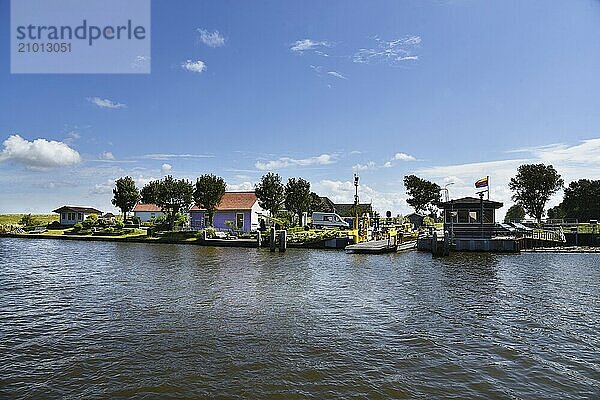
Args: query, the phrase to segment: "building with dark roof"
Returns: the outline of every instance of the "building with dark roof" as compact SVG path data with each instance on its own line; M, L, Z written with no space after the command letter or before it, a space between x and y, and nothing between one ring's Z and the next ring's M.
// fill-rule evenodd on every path
M54 213L58 213L61 226L62 225L72 225L83 222L89 215L94 214L98 216L102 216L102 211L96 209L91 207L71 206L63 206L53 211Z
M441 203L439 207L444 211L444 230L449 232L456 238L488 238L493 235L496 224L495 215L495 211L503 206L503 203L489 200L472 197L463 197L465 198L456 199Z

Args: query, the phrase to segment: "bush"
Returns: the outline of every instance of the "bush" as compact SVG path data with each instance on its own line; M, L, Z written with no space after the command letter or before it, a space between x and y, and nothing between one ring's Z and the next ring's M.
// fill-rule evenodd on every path
M38 222L32 215L33 214L28 214L22 216L19 222L19 224L26 226L26 227L35 226L39 223Z
M96 225L97 225L98 221L98 217L97 214L91 214L83 221L82 226L86 229L90 229Z
M47 228L52 228L57 229L61 227L61 225L59 221L53 221L47 225Z
M125 225L124 224L121 220L116 220L114 224L114 228L117 230L119 230L123 229Z
M206 234L206 238L210 238L211 239L216 237L215 233L215 229L213 228L206 228L205 230Z
M83 227L82 223L76 223L73 227L73 232L80 232L83 228Z

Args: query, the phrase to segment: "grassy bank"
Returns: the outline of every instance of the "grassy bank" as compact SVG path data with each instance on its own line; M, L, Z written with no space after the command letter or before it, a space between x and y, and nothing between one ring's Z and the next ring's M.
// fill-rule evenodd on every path
M22 217L28 214L0 214L0 225L14 225L18 224ZM55 221L59 221L59 217L58 214L32 214L33 219L38 222L39 225L46 225Z

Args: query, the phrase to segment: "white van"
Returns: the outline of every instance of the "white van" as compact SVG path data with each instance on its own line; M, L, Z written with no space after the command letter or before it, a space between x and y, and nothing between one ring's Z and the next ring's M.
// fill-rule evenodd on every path
M350 227L348 223L343 220L339 215L335 213L323 212L312 212L312 226L316 228L342 228L347 229Z

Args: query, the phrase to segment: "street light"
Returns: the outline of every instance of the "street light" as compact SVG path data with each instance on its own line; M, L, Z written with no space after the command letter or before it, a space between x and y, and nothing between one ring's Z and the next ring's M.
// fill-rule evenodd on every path
M445 202L449 201L449 192L447 187L454 184L454 182L453 182L446 184L442 189L445 193Z

